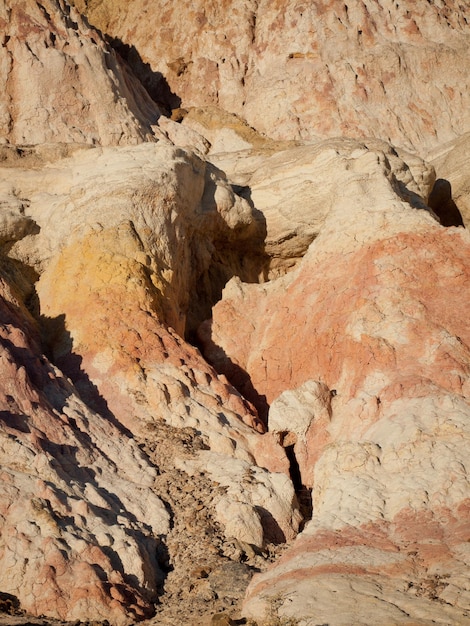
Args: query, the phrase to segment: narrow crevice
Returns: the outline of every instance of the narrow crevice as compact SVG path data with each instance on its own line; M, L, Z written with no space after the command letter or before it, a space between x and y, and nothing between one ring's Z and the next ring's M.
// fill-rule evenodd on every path
M299 509L302 516L302 522L299 529L302 530L306 522L311 520L313 511L312 506L312 501L311 490L303 484L300 467L297 458L295 450L296 438L295 434L287 431L282 433L280 442L284 449L289 462L289 467L290 475L297 497L299 505Z
M448 227L453 226L464 226L464 223L462 215L458 207L452 197L452 189L451 184L448 180L442 179L437 179L434 185L428 200L428 205L438 217L442 226Z

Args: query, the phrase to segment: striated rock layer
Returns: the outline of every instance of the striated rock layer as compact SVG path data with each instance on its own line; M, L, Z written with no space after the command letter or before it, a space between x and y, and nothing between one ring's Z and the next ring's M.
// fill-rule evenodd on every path
M379 137L399 146L425 151L470 130L469 79L468 75L470 10L467 3L451 0L432 3L427 0L411 0L374 2L366 0L324 0L312 2L256 0L227 0L215 3L199 0L181 4L140 0L131 3L113 0L75 0L75 5L88 16L91 23L129 47L129 57L155 99L165 97L159 82L159 75L165 76L171 90L180 100L167 96L169 106L197 107L215 105L241 116L259 131L277 139L314 139L318 137Z
M470 240L462 225L468 222L468 8L459 2L273 2L244 0L185 4L76 0L75 9L65 0L0 0L0 401L0 604L49 618L126 625L155 616L153 624L208 623L213 612L235 608L255 569L259 572L248 588L243 614L258 624L470 624L470 492L468 479L470 336L468 317ZM404 148L429 152L436 170ZM268 571L266 565L286 541L290 546ZM316 140L337 135L381 138ZM232 623L227 613L212 622Z
M312 520L290 549L267 573L256 576L248 591L244 614L259 620L300 618L305 623L351 624L470 623L469 478L468 474L470 337L467 309L470 281L470 239L465 229L441 227L424 203L432 188L432 171L414 159L412 168L387 158L386 150L354 143L328 142L316 148L317 177L329 178L342 171L342 181L320 233L294 271L265 285L244 285L234 278L225 289L222 301L215 306L213 322L200 329L207 357L262 410L268 410L268 428L295 454L302 484L312 488Z
M79 396L69 380L41 354L38 328L23 304L20 291L11 287L11 278L19 282L18 269L7 259L1 258L0 341L1 384L0 389L0 519L1 525L0 560L0 588L3 594L16 597L22 609L36 615L50 615L64 619L110 619L115 625L152 615L152 601L165 576L157 555L162 546L161 539L169 530L169 515L163 503L151 489L157 470L123 430L88 407Z

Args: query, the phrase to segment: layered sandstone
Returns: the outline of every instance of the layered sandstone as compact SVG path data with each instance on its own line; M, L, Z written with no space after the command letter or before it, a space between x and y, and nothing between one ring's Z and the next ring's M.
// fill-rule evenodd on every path
M159 538L169 530L169 515L163 503L151 489L158 470L122 428L90 409L79 396L70 381L41 354L38 326L22 303L21 273L17 265L1 257L1 372L0 409L1 501L0 588L3 594L16 598L21 609L36 615L50 615L64 619L110 619L117 625L152 615L152 603L165 577L157 556L163 544Z
M425 167L421 159L378 140L369 139L359 145L346 140L332 141L328 144L330 150L321 142L298 145L294 142L287 144L266 141L257 147L255 141L248 150L210 154L211 160L226 173L230 181L254 206L260 213L265 224L264 252L266 256L261 279L269 279L283 274L293 268L306 253L310 245L320 232L327 216L338 201L338 197L350 193L343 186L345 177L349 176L350 165L354 163L354 149L377 149L383 153L383 158L389 165L396 184L407 186L410 192L420 196L428 194L434 180L434 172L431 167ZM343 166L328 167L334 152L343 160ZM436 210L440 210L441 202L436 200Z
M324 143L318 150L316 176L331 179L341 170L341 181L322 229L295 270L265 285L245 285L233 278L214 310L213 322L201 328L207 357L267 415L268 427L287 446L293 446L302 484L312 488L313 519L276 566L250 584L245 614L260 620L302 618L335 624L468 623L468 524L469 484L466 460L468 442L470 339L467 314L470 240L464 228L443 228L424 203L432 188L433 175L428 166L413 159L411 168L390 159L379 145Z
M455 138L470 129L468 72L470 15L468 5L456 0L447 0L437 3L411 0L382 2L326 0L314 2L231 0L211 4L200 0L172 6L161 0L150 4L144 0L133 2L75 0L75 5L89 17L90 22L112 37L126 44L134 66L155 98L166 98L168 106L199 107L214 105L241 116L260 132L277 139L314 139L318 137L379 137L399 146L423 151ZM166 77L170 90L163 91L159 80L160 75Z

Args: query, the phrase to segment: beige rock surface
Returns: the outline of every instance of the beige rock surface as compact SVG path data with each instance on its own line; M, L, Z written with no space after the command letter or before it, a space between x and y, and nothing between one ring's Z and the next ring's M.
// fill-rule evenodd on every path
M126 626L143 620L150 626L241 622L240 600L256 568L259 573L249 586L243 614L255 625L470 624L469 481L468 477L470 337L468 320L470 239L460 224L468 222L469 8L458 0L385 2L323 0L315 3L242 0L182 3L98 0L24 0L0 0L0 397L0 607L2 624L109 624ZM435 169L405 150L427 154ZM202 347L211 365L189 341Z
M30 0L2 0L0 7L0 81L3 87L0 99L0 143L37 144L57 141L108 145L133 144L154 139L150 125L155 123L161 112L124 62L104 41L100 33L89 24L66 0L34 2Z
M469 6L457 0L384 2L325 0L314 2L234 0L212 3L201 0L173 6L161 0L150 4L143 0L131 3L112 0L75 0L75 4L101 30L135 48L142 59L138 67L150 64L142 74L151 85L152 73L166 76L171 92L181 98L183 107L215 105L241 116L258 131L277 139L312 139L338 136L382 138L402 147L423 152L470 130L468 74L469 52ZM169 106L179 106L174 96Z
M357 156L366 150L379 151L389 167L393 185L408 186L409 192L428 198L435 177L432 167L424 165L421 159L402 150L393 148L384 142L370 139L360 143L341 139L290 146L267 142L261 147L240 152L218 153L210 155L211 160L226 173L229 179L262 215L265 222L266 235L264 243L266 262L263 266L264 274L262 278L270 279L283 274L294 267L307 251L310 244L319 234L327 216L338 201L338 194L347 195L342 188L345 178L349 178ZM356 188L355 193L359 198L360 190Z
M470 328L467 315L470 240L464 228L442 228L422 201L430 191L433 178L427 165L414 161L412 175L400 184L395 173L407 169L388 159L383 151L349 143L349 156L323 144L324 178L334 178L336 167L343 171L341 181L322 230L294 271L263 285L245 285L235 278L227 285L222 301L216 305L206 354L262 411L269 406L268 426L286 446L293 445L302 484L312 487L312 521L278 563L250 583L244 614L257 620L299 619L306 623L351 624L470 623L469 598L468 506L470 490L467 465L469 400ZM202 337L207 342L209 325L203 326Z

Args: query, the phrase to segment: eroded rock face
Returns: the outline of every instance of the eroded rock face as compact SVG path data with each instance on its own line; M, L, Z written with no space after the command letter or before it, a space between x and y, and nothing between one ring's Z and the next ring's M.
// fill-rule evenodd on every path
M109 145L134 144L154 139L151 127L159 117L159 109L126 65L104 41L102 37L66 0L34 2L30 0L5 0L0 8L0 80L3 87L0 99L0 143L35 144L58 141Z
M157 555L162 546L160 538L169 530L169 515L163 503L151 488L158 470L124 431L92 410L83 402L70 382L41 353L37 326L22 303L21 290L12 288L8 279L20 277L11 261L1 258L1 360L0 414L1 496L0 519L2 527L0 585L2 592L17 597L22 609L36 615L47 615L67 619L110 619L117 625L152 615L152 605L165 576Z
M161 489L158 436L166 428L192 432L199 442L192 455L166 450L164 471L198 485L203 474L213 490L209 503L211 523L225 531L225 538L259 547L293 538L299 526L300 516L284 450L264 428L254 408L183 339L191 296L220 262L218 246L227 246L225 272L237 272L237 257L246 248L256 248L259 226L248 203L233 192L222 173L193 154L162 144L149 143L130 148L105 148L54 146L21 150L9 145L2 148L1 233L6 300L10 284L17 290L15 303L21 324L30 326L21 335L5 316L5 373L2 377L4 455L5 528L25 527L16 538L26 559L11 556L8 542L1 544L5 566L2 591L17 596L26 611L67 619L104 619L107 605L114 624L122 624L151 615L165 576L156 558L158 553L168 569L165 539L169 531L169 516L158 495L170 499ZM41 562L40 592L35 589L36 562ZM137 441L153 454L152 461L138 448ZM19 523L25 509L34 521ZM34 346L28 346L28 333L34 333ZM53 366L41 353L46 351Z
M326 346L330 345L334 318L343 319L343 306L328 306L328 316L322 314L318 302L334 303L337 281L350 285L353 281L356 264L354 254L364 255L363 248L369 249L371 269L376 265L372 252L379 252L382 240L381 233L386 231L390 238L397 233L406 232L418 237L427 223L438 228L438 222L424 202L434 183L434 170L414 156L409 167L397 156L392 160L379 143L369 150L366 144L342 140L326 142L312 147L311 172L319 186L321 179L341 181L341 185L331 187L330 210L320 233L296 270L276 281L260 285L245 285L235 278L225 287L223 300L215 306L212 322L203 325L199 334L205 343L204 354L256 403L257 396L265 396L268 404L286 389L296 387L311 378L317 380L316 370L309 367L318 367L326 384L334 388L326 372L335 367L335 383L347 353L340 350L337 360L324 350L311 350L311 343L303 341L303 326L314 338L320 335L320 328L324 328ZM299 336L299 345L290 350L278 343L285 333L281 316L272 314L283 307L279 304L279 292L290 303L287 309L297 321L292 325L293 338ZM315 271L306 270L308 284L300 267L306 267L314 256ZM312 203L312 222L317 219L317 207ZM245 386L239 381L248 375L250 379ZM269 350L270 358L264 359L264 350ZM351 286L346 290L354 294L357 290ZM264 320L258 325L249 320ZM250 395L250 387L257 391Z
M424 163L415 162L412 176L400 185L394 173L396 166L381 151L350 146L349 157L332 150L328 142L322 147L325 166L332 177L337 167L343 170L341 187L319 235L295 270L265 285L244 285L235 279L226 287L222 301L216 305L209 340L209 324L202 328L209 358L262 409L272 403L267 425L288 445L293 443L302 483L312 487L313 520L273 569L255 578L248 592L245 615L263 620L271 617L313 619L338 624L432 623L433 618L445 623L468 621L468 543L464 539L468 509L469 482L465 459L468 442L470 339L467 315L470 240L464 228L442 228L421 200L430 193L433 178Z
M466 4L453 0L430 4L427 0L377 3L373 2L329 0L314 2L231 0L210 4L202 0L170 6L165 2L128 2L75 0L75 4L101 30L133 47L154 72L165 76L173 93L178 95L184 107L215 105L240 115L259 131L277 139L312 139L338 136L359 137L379 137L399 146L423 151L455 138L470 128L468 76L469 47L468 36L469 10ZM152 74L147 67L143 75L151 89ZM174 100L169 99L170 106L178 106Z
M399 149L394 148L382 141L370 139L360 143L341 139L310 144L284 146L266 142L263 147L244 151L214 154L210 157L227 175L231 183L260 211L265 224L264 250L266 257L262 279L269 279L279 276L292 269L305 254L313 240L318 236L329 213L347 192L343 189L344 179L350 177L349 170L357 167L356 160L358 155L368 150L382 154L378 158L386 162L392 185L409 189L409 194L427 198L434 180L434 171L419 158ZM354 192L359 201L360 190Z
M0 595L32 614L68 620L103 621L125 626L158 613L153 624L209 623L210 613L234 607L255 568L264 570L278 543L293 542L280 561L251 582L244 611L258 623L297 621L334 624L465 624L469 622L469 483L468 479L470 334L467 318L470 239L459 225L467 220L466 136L454 138L468 128L468 9L462 3L327 1L311 3L235 1L211 4L197 0L192 6L77 0L75 10L66 0L4 1L0 10L0 242ZM381 139L424 152L449 139L431 153L435 169ZM200 326L199 339L209 362L189 342L228 282L212 320ZM298 538L302 510L312 518ZM382 138L316 140L338 135ZM76 9L85 11L100 34Z

